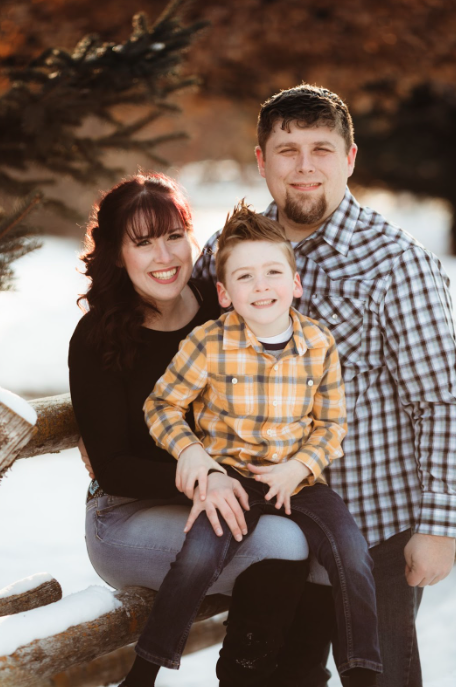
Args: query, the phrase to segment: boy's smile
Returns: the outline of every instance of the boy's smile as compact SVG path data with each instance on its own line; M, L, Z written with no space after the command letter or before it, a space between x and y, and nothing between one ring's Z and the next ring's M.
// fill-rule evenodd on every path
M232 304L237 313L243 317L247 325L257 337L271 337L279 334L287 329L289 322L289 309L294 298L303 295L299 275L294 273L280 244L266 241L245 241L235 245L226 263L225 276L225 284L216 283L221 307L228 307Z

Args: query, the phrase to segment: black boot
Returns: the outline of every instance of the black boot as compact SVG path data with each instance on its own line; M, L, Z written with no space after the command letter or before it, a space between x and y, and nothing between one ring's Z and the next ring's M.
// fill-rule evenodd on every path
M227 632L217 665L217 676L220 681L220 687L264 687L276 668L278 655L292 621L301 594L308 569L307 561L286 561L270 559L252 565L236 579L227 624Z
M330 586L305 583L296 612L294 619L278 658L278 665L271 678L266 684L269 687L317 687L327 687L327 683L331 676L330 671L325 667L329 655L331 640L334 635L336 623L332 590Z

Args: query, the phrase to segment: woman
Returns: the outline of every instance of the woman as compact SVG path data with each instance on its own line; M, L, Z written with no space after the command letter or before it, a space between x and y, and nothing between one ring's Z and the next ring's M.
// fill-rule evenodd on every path
M115 588L136 585L157 589L182 545L184 528L193 496L213 522L217 509L224 518L239 541L246 524L240 504L246 505L245 494L237 481L226 476L216 462L207 465L209 476L202 475L196 492L186 484L186 466L179 461L176 475L176 461L153 443L143 418L142 404L176 352L180 341L196 326L220 314L213 286L193 281L191 275L196 246L188 203L174 181L158 173L148 176L138 175L119 184L106 194L94 210L87 234L84 260L91 285L83 298L89 307L71 338L69 357L71 393L75 414L96 478L90 485L87 504L86 537L90 560L101 577ZM266 515L251 538L239 546L239 551L210 592L230 594L236 578L240 576L234 592L227 634L217 669L221 685L263 685L274 664L283 634L291 618L304 575L302 561L307 555L307 543L294 523ZM137 687L148 684L147 669L138 656L125 684ZM255 585L250 584L248 572L241 575L253 563L264 567L264 587L258 584L258 570ZM275 598L269 598L271 576L280 581ZM254 632L256 642L245 641Z

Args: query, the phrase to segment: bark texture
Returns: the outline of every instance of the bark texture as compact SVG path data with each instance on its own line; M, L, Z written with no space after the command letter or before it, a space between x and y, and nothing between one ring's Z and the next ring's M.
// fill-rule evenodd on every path
M54 579L45 582L34 588L20 594L16 594L0 598L0 616L4 616L24 612L39 607L48 605L61 599L62 597L62 590L60 584Z
M16 413L4 403L0 402L0 479L17 458L21 450L29 441L34 431L33 425Z

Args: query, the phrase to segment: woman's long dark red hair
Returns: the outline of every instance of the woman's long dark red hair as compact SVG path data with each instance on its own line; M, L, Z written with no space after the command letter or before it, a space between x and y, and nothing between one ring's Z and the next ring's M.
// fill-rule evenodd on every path
M159 316L158 308L152 303L144 301L135 290L121 261L121 248L126 232L133 240L146 237L153 238L165 235L178 224L188 231L193 232L190 209L187 200L174 180L160 173L140 174L122 181L104 195L98 205L94 206L85 239L84 252L81 258L86 267L86 275L91 282L86 294L79 297L78 304L87 303L91 321L91 342L99 352L104 366L120 370L131 366L140 337L140 329L143 323L146 308Z

